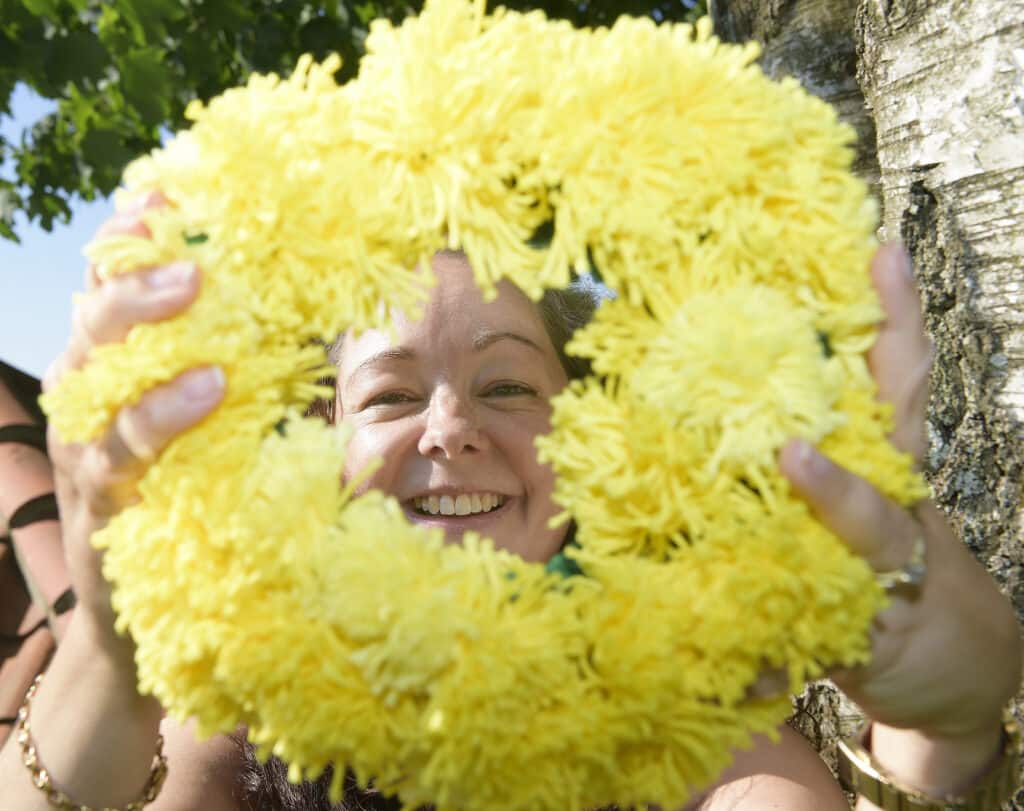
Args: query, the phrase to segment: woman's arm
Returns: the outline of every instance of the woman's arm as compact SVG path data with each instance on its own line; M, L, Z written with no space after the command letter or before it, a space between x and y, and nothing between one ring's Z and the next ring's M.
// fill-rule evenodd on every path
M59 788L79 803L97 807L119 807L139 798L150 772L162 711L155 699L140 697L136 692L132 652L127 641L114 648L99 642L84 613L77 612L31 705L30 732L41 762ZM44 794L30 782L30 771L22 762L21 749L14 734L0 751L0 785L4 786L5 803L22 811L45 811L51 808Z
M159 728L165 740L165 750L169 766L167 782L161 796L145 811L238 811L247 807L242 804L239 776L242 765L242 752L237 742L227 735L218 735L205 741L198 741L193 724L183 726L166 717Z
M894 778L930 797L969 795L972 790L998 762L1002 747L1002 735L999 723L990 723L980 728L976 734L948 740L935 739L914 730L899 729L879 724L872 725L871 750L874 760ZM855 811L881 811L877 805L859 796Z
M805 739L787 726L782 726L778 743L758 735L752 749L738 753L732 766L724 772L716 785L691 807L692 811L767 811L774 808L783 811L849 811L849 804L825 764Z
M42 611L52 615L52 607L61 597L68 584L68 575L62 547L59 528L56 522L42 517L10 532L29 571L24 572L26 579L31 578L30 591ZM9 519L34 499L47 496L54 492L53 470L44 452L35 447L17 442L0 442L0 520ZM25 426L36 425L34 418L19 402L0 375L0 426ZM53 630L58 637L62 638L70 618L68 612L56 617Z
M238 811L240 806L235 787L239 764L238 747L225 735L197 743L193 730L162 717L164 712L154 698L137 695L130 643L122 638L114 649L77 615L72 619L66 640L60 646L31 706L31 734L40 759L57 787L77 802L95 808L119 808L139 798L150 774L158 733L164 735L169 774L159 796L146 811ZM30 771L22 764L20 747L13 734L0 753L0 785L4 786L4 803L21 811L53 811L44 794L31 783Z
M879 766L923 795L939 798L951 791L967 796L996 762L1001 751L1002 711L1019 686L1022 662L1020 630L1011 604L1001 595L991 577L956 538L936 505L926 501L908 510L886 499L877 489L803 443L793 442L782 450L781 468L822 523L829 527L877 571L897 570L906 565L919 541L924 546L924 574L919 583L898 586L889 591L890 605L877 616L872 631L872 661L863 667L832 673L834 681L873 719L872 753ZM897 245L880 249L871 269L887 317L868 359L882 398L894 406L893 444L922 461L926 447L926 417L931 346L925 334L909 256ZM861 800L860 809L874 808Z
M0 534L7 534L10 540L0 543L0 608L4 634L22 635L11 639L0 654L0 746L13 730L13 717L33 677L44 668L55 648L56 632L63 638L71 613L54 616L53 604L59 602L69 583L62 550L59 523L48 519L46 508L37 511L32 508L54 491L53 472L45 453L34 445L31 433L20 433L19 428L35 427L42 431L35 418L13 393L4 366L0 363ZM41 627L36 623L46 619L55 619L56 630L49 622ZM20 525L4 532L12 522Z
M101 808L118 807L139 799L150 775L163 711L154 699L137 695L133 642L114 633L114 617L110 602L110 588L101 575L101 553L90 546L90 536L137 499L136 485L150 462L171 439L204 418L223 397L223 378L213 369L190 371L146 393L137 404L121 409L106 436L87 444L67 444L51 434L49 448L54 470L68 568L79 604L67 633L31 704L30 734L40 762L55 785L77 803ZM199 292L198 270L181 266L145 269L101 284L90 273L87 292L76 305L69 346L49 370L45 387L52 386L67 371L87 364L92 347L121 340L136 323L173 317L189 306ZM185 811L189 809L236 809L225 775L222 742L197 744L184 732L165 722L170 773L158 800L150 806L156 811ZM5 789L4 802L21 811L51 808L43 792L33 785L16 736L12 736L0 752L0 783ZM149 236L140 216L143 207L163 202L156 196L116 216L101 228L100 235L123 233Z

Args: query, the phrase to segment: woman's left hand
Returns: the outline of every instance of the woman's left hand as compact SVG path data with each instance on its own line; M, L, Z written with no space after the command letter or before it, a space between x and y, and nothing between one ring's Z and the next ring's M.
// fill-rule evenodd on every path
M1021 675L1022 647L1014 611L985 570L955 537L941 512L929 501L907 510L884 497L872 485L831 462L804 442L792 441L781 451L780 468L819 518L878 572L901 569L910 561L916 538L924 539L926 572L921 586L898 586L890 591L891 605L877 616L872 632L873 659L867 666L832 674L836 683L875 721L890 727L911 730L930 740L991 747L985 757L991 758L998 740L1001 711L1017 689ZM870 268L887 317L868 359L882 398L892 403L895 411L894 445L912 454L919 465L926 450L926 414L932 345L924 333L922 315L909 257L901 245L888 245L878 251Z

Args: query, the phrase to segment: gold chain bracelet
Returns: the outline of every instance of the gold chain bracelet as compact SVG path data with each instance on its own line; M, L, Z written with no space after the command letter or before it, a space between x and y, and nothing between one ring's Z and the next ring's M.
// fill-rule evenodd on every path
M62 811L139 811L155 800L161 789L167 774L167 760L163 753L163 735L157 737L156 749L149 776L140 799L130 803L119 810L110 808L94 809L89 806L77 804L62 791L54 786L51 776L41 762L31 736L30 711L31 702L43 678L41 673L34 680L27 692L17 715L17 724L15 730L17 741L21 749L23 763L29 769L33 784L45 794L50 805Z

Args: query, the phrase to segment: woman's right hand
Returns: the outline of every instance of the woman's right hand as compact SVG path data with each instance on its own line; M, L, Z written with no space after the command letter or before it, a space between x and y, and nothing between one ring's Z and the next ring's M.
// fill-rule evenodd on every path
M117 637L113 629L114 616L110 602L110 588L101 573L101 553L90 545L90 535L104 527L117 513L137 500L136 484L163 448L176 436L200 421L218 405L224 393L224 377L216 366L188 370L167 383L147 391L136 404L122 408L103 437L85 444L64 443L51 427L48 439L50 456L53 463L68 567L80 614L95 637L94 642L110 652L121 652L129 662L133 651L131 641ZM135 324L158 321L180 315L196 298L200 288L200 271L191 263L175 263L168 266L144 269L104 281L98 279L92 267L87 271L86 292L74 303L72 331L66 348L47 371L42 388L50 391L67 371L86 365L94 346L122 341ZM151 236L141 216L146 209L167 203L158 192L144 197L100 226L95 238L120 234Z
M222 736L198 745L191 731L163 718L164 710L153 696L138 694L132 640L116 635L109 587L101 573L102 554L91 546L90 537L126 507L138 500L137 486L148 467L173 438L202 420L222 399L225 385L219 368L194 368L147 392L136 403L120 409L103 437L85 444L64 443L51 429L49 443L69 572L79 605L31 704L31 738L39 759L56 784L77 802L92 807L121 807L137 800L152 773L154 752L162 732L169 766L167 780L151 809L234 809L235 743ZM68 371L86 366L93 347L122 341L135 325L179 316L196 300L200 286L199 270L185 263L147 269L101 281L90 267L85 292L75 304L72 330L68 345L47 372L43 387L50 391ZM4 788L5 807L43 811L51 806L22 762L21 745L13 735L0 751L0 783ZM168 203L160 194L150 195L110 219L98 230L97 238L119 234L151 236L141 217L145 209Z

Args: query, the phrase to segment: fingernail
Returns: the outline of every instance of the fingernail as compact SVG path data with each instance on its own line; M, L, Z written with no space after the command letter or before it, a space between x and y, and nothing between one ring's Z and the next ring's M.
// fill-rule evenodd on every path
M179 390L183 399L193 401L208 401L213 399L224 390L226 382L223 370L219 367L215 366L201 369L189 370L179 381Z
M133 198L129 204L124 209L122 213L129 214L138 214L145 210L153 200L157 192L149 191L140 194Z
M150 286L156 288L162 288L185 285L192 277L196 270L195 265L190 262L178 262L150 271L145 275L146 283Z

